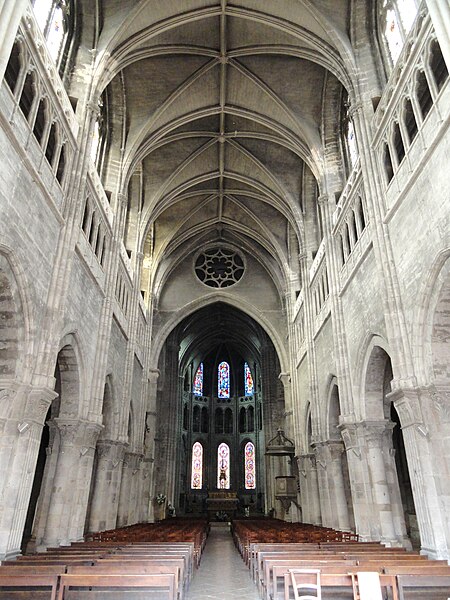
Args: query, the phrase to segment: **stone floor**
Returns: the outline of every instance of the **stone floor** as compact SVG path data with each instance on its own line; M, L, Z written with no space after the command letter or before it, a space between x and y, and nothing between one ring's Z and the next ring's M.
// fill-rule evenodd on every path
M228 527L221 524L212 524L211 531L206 544L199 569L195 573L185 600L260 600L256 587L250 577L249 571L235 547Z

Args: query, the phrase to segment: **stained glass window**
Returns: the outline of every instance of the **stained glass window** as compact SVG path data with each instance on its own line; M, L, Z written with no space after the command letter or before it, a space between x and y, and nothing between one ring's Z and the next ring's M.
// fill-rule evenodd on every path
M358 153L354 128L353 124L351 120L349 120L347 130L347 143L349 152L350 160L353 167L356 162L358 157Z
M194 395L198 396L202 396L203 394L203 363L200 363L200 364L196 372L195 379L194 377L193 391Z
M245 471L245 489L256 489L256 479L255 456L255 448L252 442L248 442L245 447L244 465Z
M217 485L218 489L230 489L230 451L228 445L224 443L221 443L218 448L218 458L217 481Z
M230 372L229 366L227 362L221 362L218 367L218 398L230 398Z
M64 14L61 7L57 6L54 11L49 28L47 40L47 44L50 54L55 62L58 62L59 56L64 39L65 34L64 29Z
M393 63L395 64L401 52L403 46L403 42L400 31L398 23L397 17L394 10L388 10L386 13L386 24L385 33L386 39L392 59Z
M52 7L53 3L52 0L35 0L33 7L33 10L38 24L43 34L45 35L45 30Z
M244 368L245 390L245 396L252 396L254 393L254 387L253 380L250 369L247 363L244 363Z
M202 489L202 477L203 455L203 449L202 445L198 442L193 444L192 455L192 463L191 486L192 489Z

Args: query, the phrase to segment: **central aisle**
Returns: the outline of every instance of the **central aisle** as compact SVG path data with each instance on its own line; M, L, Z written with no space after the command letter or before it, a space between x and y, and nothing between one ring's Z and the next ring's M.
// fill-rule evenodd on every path
M199 569L195 573L185 600L260 600L255 586L250 577L249 571L234 545L228 526L223 526L212 524Z

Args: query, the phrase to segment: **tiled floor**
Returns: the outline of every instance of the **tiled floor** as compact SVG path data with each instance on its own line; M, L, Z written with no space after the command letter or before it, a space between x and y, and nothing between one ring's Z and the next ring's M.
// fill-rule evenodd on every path
M235 547L228 527L213 525L202 557L201 565L195 573L186 600L260 600L256 587L250 577L249 571Z

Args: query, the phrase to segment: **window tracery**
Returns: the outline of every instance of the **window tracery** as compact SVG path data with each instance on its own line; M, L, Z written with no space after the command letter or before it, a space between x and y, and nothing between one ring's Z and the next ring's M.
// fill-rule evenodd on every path
M195 442L192 449L192 460L191 489L202 489L202 479L203 457L203 445L199 442Z
M200 363L195 375L193 387L193 394L197 396L202 396L203 394L203 363Z
M218 398L230 398L230 370L229 366L227 362L224 361L219 364L218 369Z
M256 477L255 454L255 447L252 442L248 442L245 446L244 453L244 460L245 482L245 489L250 490L256 489Z
M229 446L225 443L221 443L218 448L218 456L217 479L217 485L218 489L230 489L230 451Z
M245 396L252 396L254 393L254 386L251 371L246 361L244 364L244 374L245 392Z
M71 19L71 4L70 0L35 0L33 4L33 10L37 22L46 40L47 46L49 53L56 65L62 66L64 50L70 40L72 32Z
M379 29L382 35L383 46L386 48L389 61L391 66L395 65L403 48L406 38L413 24L417 14L418 8L417 0L384 0L380 2L379 19Z

